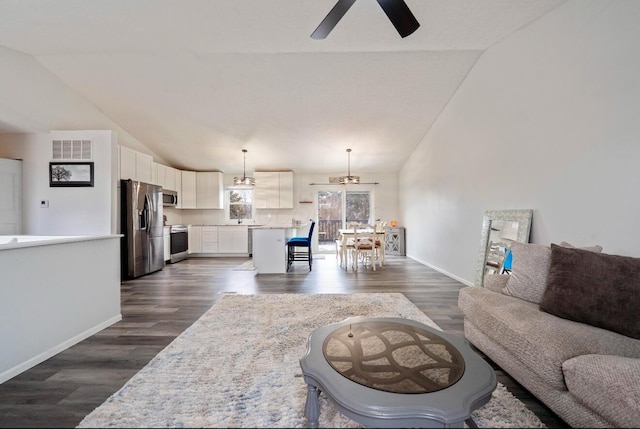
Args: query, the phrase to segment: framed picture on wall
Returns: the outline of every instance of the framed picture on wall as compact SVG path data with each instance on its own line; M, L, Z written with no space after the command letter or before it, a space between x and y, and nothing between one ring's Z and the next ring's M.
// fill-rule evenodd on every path
M49 162L49 179L50 187L94 187L94 162Z

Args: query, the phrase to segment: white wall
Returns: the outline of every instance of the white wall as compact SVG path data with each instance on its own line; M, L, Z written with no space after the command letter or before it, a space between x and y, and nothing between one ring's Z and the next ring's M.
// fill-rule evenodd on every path
M0 121L16 125L15 134L36 132L47 133L51 130L79 129L77 125L70 125L83 123L82 129L111 130L117 133L119 144L153 156L159 160L161 159L100 111L74 91L31 56L0 46L0 81L2 85L0 89Z
M0 136L0 158L23 159L23 233L33 235L93 235L117 233L116 228L117 199L116 190L117 168L117 147L114 132L101 130L95 131L85 130L81 131L54 131L50 133L34 134L17 134ZM49 187L49 164L52 160L52 139L92 139L92 147L94 167L94 187ZM50 207L46 208L39 207L42 200L48 201Z
M117 165L116 143L153 156L157 162L164 161L97 109L85 100L31 56L0 47L0 95L0 121L15 124L15 134L0 134L0 158L24 159L23 180L24 234L97 234L117 232L117 186L107 191L108 179L104 174L110 168ZM92 188L48 188L48 165L50 153L51 130L69 130L72 124L82 123L85 130L103 130L98 138L95 155L96 169L96 185ZM60 131L58 135L93 135L94 131ZM41 209L38 202L42 199L50 199L49 209ZM113 180L117 183L117 175Z
M637 226L640 215L640 175L638 165L640 157L640 27L640 1L568 1L551 13L486 51L401 171L399 181L402 220L407 228L407 255L471 284L474 280L484 210L534 209L531 242L543 244L565 240L579 246L601 244L605 252L640 257L640 230Z

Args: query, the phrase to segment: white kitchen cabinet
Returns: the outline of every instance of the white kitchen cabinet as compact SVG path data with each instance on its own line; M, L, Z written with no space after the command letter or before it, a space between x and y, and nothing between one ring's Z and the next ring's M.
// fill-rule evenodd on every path
M164 182L165 170L165 166L156 162L153 162L152 167L153 176L152 179L152 183L160 186L164 189L165 187Z
M196 172L190 171L181 171L181 191L179 201L182 200L180 204L180 208L187 209L192 208L196 208Z
M235 253L248 254L248 227L243 225L236 226L218 226L218 235L219 253Z
M177 176L181 176L180 170L158 163L154 162L155 179L154 183L161 186L165 189L180 192L180 190L177 186L178 183Z
M224 199L223 176L223 172L196 172L196 208L201 209L222 209Z
M123 146L120 146L120 178L125 180L128 179L140 181L147 183L154 183L153 164L153 160L152 156L133 150Z
M163 188L174 191L179 192L179 189L177 188L176 175L176 169L168 166L164 166L164 181Z
M202 226L198 226L188 225L188 253L193 254L202 253Z
M218 235L219 227L217 226L202 226L202 253L219 253L219 239Z
M293 196L293 172L289 171L290 172L279 172L279 204L281 209L292 209L294 205Z
M132 180L136 180L136 152L132 150L122 146L120 146L120 178L124 180L130 179Z
M172 168L173 171L175 176L175 185L176 189L175 189L178 194L178 203L177 208L182 208L182 174L181 170L176 169Z
M253 172L256 182L254 190L254 203L256 208L263 209L288 209L293 208L293 172Z

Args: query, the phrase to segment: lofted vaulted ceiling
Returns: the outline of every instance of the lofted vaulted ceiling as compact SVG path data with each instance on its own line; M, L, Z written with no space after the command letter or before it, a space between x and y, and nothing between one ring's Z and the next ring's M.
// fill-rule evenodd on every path
M346 169L346 148L352 148L351 169L354 173L398 171L486 49L560 5L566 0L405 0L421 27L408 37L402 39L375 0L357 0L325 40L313 40L310 35L338 0L0 0L0 46L31 56L74 91L169 164L177 168L235 173L242 170L242 148L247 148L247 170L291 169L303 173L337 172ZM51 129L88 129L82 118L60 118L41 109L21 112L11 118L0 117L0 132L45 132ZM25 93L24 97L39 97L38 93Z

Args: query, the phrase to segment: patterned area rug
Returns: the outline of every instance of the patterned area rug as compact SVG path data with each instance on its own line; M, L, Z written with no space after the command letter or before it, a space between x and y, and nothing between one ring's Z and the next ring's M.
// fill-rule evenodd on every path
M317 327L341 321L350 316L405 317L438 328L434 323L402 294L363 293L359 294L325 294L315 295L293 294L226 295L154 358L119 390L81 421L79 427L305 427L304 409L306 390L299 363L306 350L307 336ZM490 402L471 415L477 427L545 427L536 416L499 384ZM362 427L355 422L341 415L325 396L321 395L320 427Z

